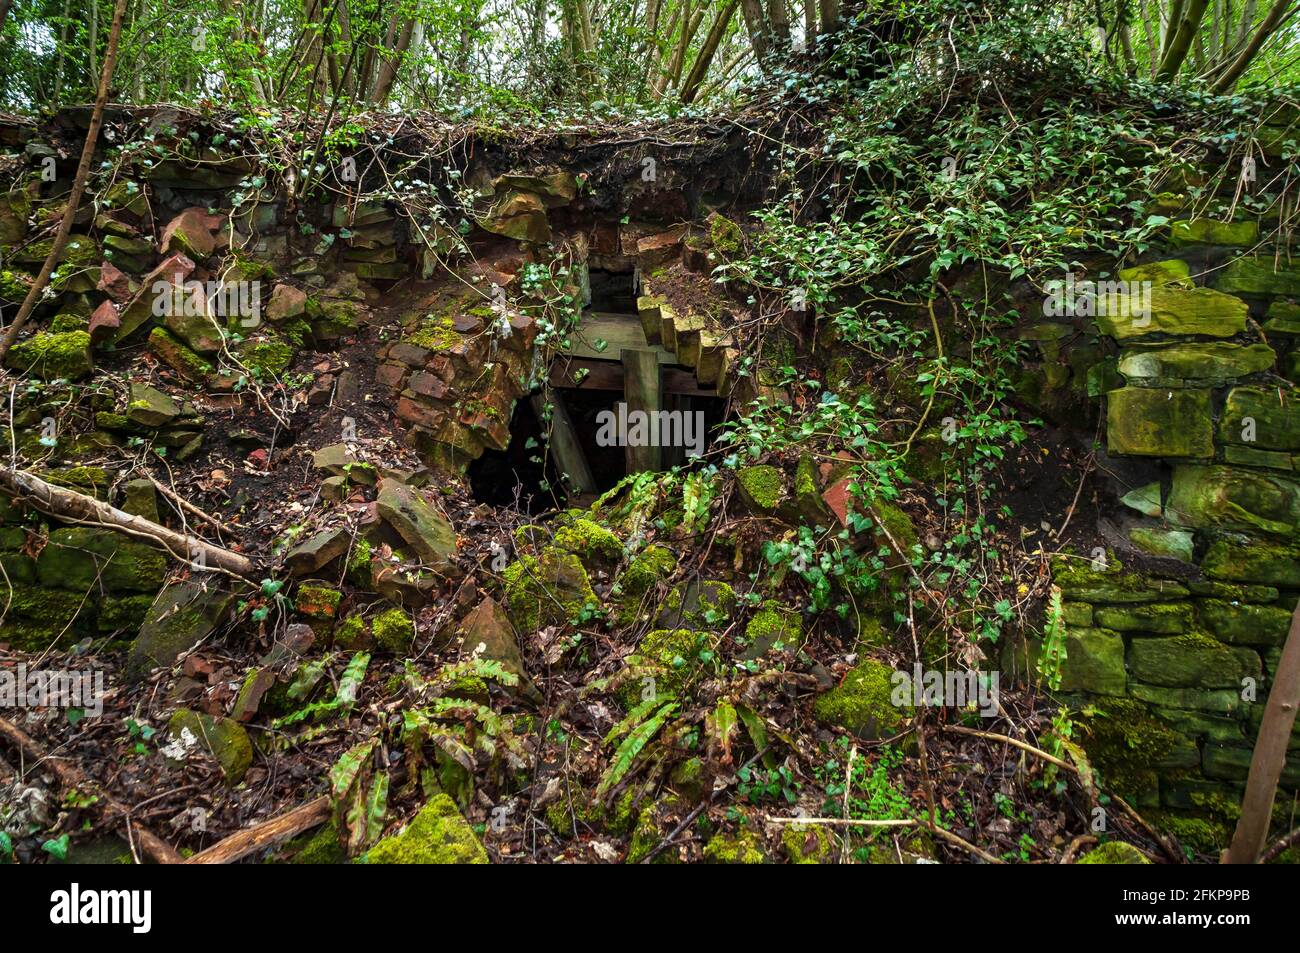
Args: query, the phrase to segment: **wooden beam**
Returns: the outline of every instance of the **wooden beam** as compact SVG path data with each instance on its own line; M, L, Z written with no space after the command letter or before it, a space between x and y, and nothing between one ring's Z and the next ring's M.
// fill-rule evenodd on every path
M624 348L622 352L622 362L625 374L625 387L624 392L629 416L636 411L643 411L650 420L656 420L655 413L662 408L662 381L656 353L652 350ZM661 470L663 455L659 446L633 446L629 444L625 449L627 474Z
M563 356L552 364L549 381L551 387L571 390L594 391L624 391L624 366L619 362ZM675 394L694 397L715 397L719 394L713 388L702 386L691 371L678 367L661 365L663 395ZM587 375L578 374L582 379L575 382L574 377L581 370L587 370Z
M575 431L561 393L553 390L551 394L552 413L549 428L550 435L549 450L553 456L557 470L566 477L569 488L575 493L596 493L595 480ZM534 411L545 432L547 428L544 415L546 404L542 394L534 394L530 399Z

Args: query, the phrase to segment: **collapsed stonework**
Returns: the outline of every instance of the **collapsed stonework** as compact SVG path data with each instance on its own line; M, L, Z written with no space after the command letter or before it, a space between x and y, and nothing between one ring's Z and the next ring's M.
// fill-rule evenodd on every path
M489 454L517 448L516 413L545 414L531 399L543 383L561 394L633 391L621 349L665 354L655 400L715 395L743 413L755 397L789 400L745 334L756 318L745 288L717 284L711 272L744 246L744 214L761 180L730 130L679 147L665 131L613 143L562 137L529 144L464 140L441 128L443 154L389 130L371 134L346 163L322 163L328 200L302 198L291 181L268 187L263 165L218 121L165 108L120 116L127 145L103 157L121 173L81 215L35 329L9 352L8 367L49 387L16 400L14 443L48 478L156 520L166 502L149 479L119 480L95 455L151 447L171 464L206 464L198 481L243 517L314 476L330 513L309 532L252 530L245 542L297 582L291 601L246 585L168 578L166 557L104 529L40 524L19 506L0 508L0 561L13 588L4 641L32 651L103 637L127 640L130 676L172 666L258 599L293 620L230 690L208 689L206 717L236 736L260 717L291 711L285 697L312 647L403 656L415 639L414 619L448 625L465 652L479 645L512 676L511 699L536 697L520 648L536 637L548 665L576 652L554 632L599 612L651 629L614 669L609 696L632 711L644 683L682 693L700 680L678 664L744 611L729 581L695 578L656 598L677 557L656 543L626 557L645 535L641 515L605 526L578 510L515 532L494 594L464 582L469 536L492 524L481 508L449 499L446 483ZM1246 216L1227 223L1198 216L1191 194L1203 179L1190 172L1181 191L1157 197L1150 210L1171 218L1168 242L1122 270L1105 314L1074 306L1050 321L1022 321L1011 333L1032 348L1014 399L1085 442L1098 432L1096 526L1050 564L1061 597L1062 699L1084 711L1081 743L1121 793L1206 851L1221 839L1240 796L1263 706L1300 590L1300 426L1292 385L1300 382L1300 269L1286 261L1287 244ZM901 506L878 507L879 530L858 530L844 458L737 467L733 506L773 536L803 524L833 527L861 551L908 552L926 543ZM31 236L34 199L58 199L70 152L47 128L0 124L15 187L0 198L0 302L17 303L45 255ZM801 674L818 723L878 741L911 716L874 704L889 667L865 656L838 683L823 669ZM746 663L805 643L799 608L767 599L743 625ZM804 322L779 344L790 364L812 344L837 389L864 388L856 368ZM1036 682L1043 638L1002 645L1001 669ZM928 489L941 426L919 427L910 477ZM846 638L854 653L883 647L884 597ZM306 424L261 392L295 380ZM452 673L437 688L482 702L488 686ZM1300 732L1283 775L1283 788L1300 790ZM176 700L196 705L204 672L192 666ZM734 565L753 557L763 539L737 534ZM603 298L633 301L613 318L590 304ZM520 744L534 726L521 714L505 735ZM430 759L470 791L450 755ZM228 768L229 780L248 769L242 743ZM672 825L647 810L648 840ZM66 381L87 387L83 405L66 399ZM892 566L885 587L907 588L902 570ZM47 158L61 171L51 183L39 176ZM80 128L75 111L60 118L70 134Z

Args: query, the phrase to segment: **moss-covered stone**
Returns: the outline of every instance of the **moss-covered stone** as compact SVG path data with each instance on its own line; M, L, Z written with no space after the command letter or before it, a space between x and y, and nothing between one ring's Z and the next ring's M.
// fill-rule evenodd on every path
M737 485L742 500L751 511L761 514L770 514L775 512L785 495L784 478L780 470L771 465L743 467L736 472Z
M702 670L700 651L712 644L712 637L708 634L684 628L654 630L643 637L633 654L628 656L619 697L626 708L634 707L646 694L648 685L653 684L654 694L659 697L678 696L699 677Z
M1134 526L1129 532L1130 541L1140 550L1150 555L1166 558L1170 558L1189 563L1194 561L1194 540L1192 532L1160 527Z
M183 753L195 744L201 745L217 760L228 782L235 785L242 780L252 762L253 752L252 744L243 726L229 718L216 717L182 708L169 719L167 730L170 745L163 753L172 752Z
M43 585L86 592L92 590L154 592L162 585L167 569L167 559L160 551L146 544L132 540L112 530L78 526L53 530L37 561L37 575Z
M1121 841L1110 841L1089 851L1079 858L1077 864L1128 864L1133 865L1148 864L1152 863L1142 852L1132 845Z
M91 338L86 331L77 330L55 333L41 331L29 338L15 342L5 356L5 366L20 372L30 374L43 380L61 379L75 381L88 376L93 368L90 350Z
M1122 794L1135 795L1153 787L1155 783L1154 765L1176 746L1179 736L1172 729L1151 715L1149 709L1138 701L1126 698L1107 698L1100 701L1091 712L1081 715L1076 723L1079 729L1076 736L1101 774L1103 781Z
M337 588L319 585L304 585L299 587L295 599L295 608L298 613L313 622L330 623L335 619L342 594Z
M1129 382L1150 387L1181 387L1186 382L1195 385L1220 385L1230 380L1272 369L1277 359L1276 351L1264 344L1240 345L1226 342L1196 343L1182 342L1159 348L1125 349L1119 356L1118 370Z
M257 338L242 342L234 348L235 356L255 377L262 378L276 377L284 373L292 363L296 352L292 344L279 338Z
M577 556L547 547L539 557L524 556L507 567L503 575L510 618L521 633L531 633L546 625L565 625L585 611L597 611L599 605L585 568Z
M1172 600L1189 596L1189 590L1181 584L1167 580L1153 579L1140 574L1125 572L1120 561L1108 555L1105 569L1093 568L1090 560L1060 557L1052 561L1053 580L1069 599L1094 604L1129 604Z
M715 213L709 219L709 239L714 249L728 257L739 251L743 244L743 231L739 225L722 215Z
M761 837L754 831L743 831L735 834L720 833L713 836L705 846L703 853L707 863L720 864L764 864L767 860Z
M1231 222L1223 222L1208 218L1195 218L1175 221L1170 224L1170 242L1175 248L1191 245L1207 245L1245 247L1254 244L1258 235L1258 223L1251 220Z
M227 590L200 579L192 577L183 581L168 585L158 593L128 655L127 674L133 680L139 679L154 666L171 666L181 654L195 646L221 623L235 600L235 595Z
M1258 654L1251 649L1230 647L1202 633L1192 632L1169 638L1135 638L1129 646L1128 666L1135 678L1150 685L1184 688L1227 688L1240 685L1242 678L1249 676L1258 678L1262 669Z
M1195 287L1190 277L1190 268L1186 260L1179 259L1168 259L1118 270L1117 277L1120 281L1131 282L1151 281L1153 285L1174 285L1185 288Z
M215 367L164 328L156 327L150 332L147 343L149 350L170 367L189 381L197 383L204 381L215 372Z
M661 580L668 578L676 567L677 557L671 550L657 544L651 544L635 556L618 578L617 582L620 594L617 618L620 624L631 624L642 610L642 605L646 593Z
M694 579L668 593L655 624L661 628L675 628L682 627L703 630L724 627L735 611L738 600L733 588L723 581Z
M341 840L337 824L333 818L312 834L306 835L287 845L286 852L289 856L289 862L293 864L318 865L333 865L346 863L347 856Z
M366 853L365 862L372 864L486 864L490 861L480 841L451 798L444 793L432 797L401 833L384 838Z
M1096 624L1103 627L1120 631L1137 631L1164 634L1173 634L1187 632L1193 625L1193 606L1186 602L1173 603L1149 603L1119 606L1099 606L1094 613Z
M1211 391L1206 390L1163 390L1130 386L1108 393L1107 398L1107 435L1109 453L1143 456L1208 458L1214 455Z
M401 609L395 608L387 611L374 619L371 628L376 642L381 648L398 655L408 652L414 640L415 631L413 622L408 613Z
M897 733L915 712L911 705L895 706L892 701L894 669L873 659L864 659L848 672L839 686L819 696L813 703L814 716L823 723L844 728L863 740L874 740L891 736Z
M585 518L577 518L568 522L557 530L554 537L554 544L558 549L577 555L588 568L617 563L623 556L623 545L614 533L592 520Z
M1232 337L1245 329L1248 308L1245 302L1231 295L1206 288L1187 289L1166 285L1152 288L1148 299L1142 295L1119 296L1107 309L1108 313L1096 316L1097 324L1102 333L1122 341L1157 334L1180 336L1196 335L1220 338Z
M1202 560L1202 570L1210 579L1254 583L1291 589L1300 588L1300 546L1254 542L1247 543L1223 538L1213 543Z
M1300 266L1284 263L1276 268L1272 257L1264 258L1244 257L1233 261L1217 273L1212 282L1215 289L1231 294L1270 295L1290 297L1300 297Z
M1240 386L1232 389L1227 396L1221 416L1218 434L1221 441L1256 448L1291 452L1300 450L1300 414L1294 394L1274 388Z
M833 838L823 825L791 824L785 827L781 839L782 849L789 861L794 864L830 864L836 862L835 844Z
M774 649L798 650L803 644L803 628L801 614L775 601L769 601L763 603L746 626L744 638L748 645L742 657L748 659L755 659Z
M375 644L375 640L368 625L360 614L350 616L335 627L333 634L333 644L338 648L349 651L356 651L371 648Z
M1061 688L1065 691L1084 691L1108 695L1123 695L1126 689L1127 678L1124 665L1125 651L1123 638L1116 632L1101 628L1085 627L1068 627L1066 641L1066 657L1061 668L1062 679Z
M1199 604L1199 615L1206 628L1219 639L1227 643L1269 646L1281 646L1284 642L1290 627L1291 613L1282 607L1270 605L1238 604L1224 600L1206 599Z

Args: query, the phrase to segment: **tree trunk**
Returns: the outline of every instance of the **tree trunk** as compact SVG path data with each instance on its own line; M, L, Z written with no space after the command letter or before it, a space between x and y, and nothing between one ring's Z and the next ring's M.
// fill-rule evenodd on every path
M760 64L765 60L770 47L769 43L770 33L761 0L740 0L741 7L745 22L750 43Z
M1156 77L1171 82L1177 75L1191 50L1208 5L1208 0L1187 0L1181 19L1173 31Z
M713 60L721 41L739 3L739 0L728 0L724 7L718 11L711 28L681 88L680 97L683 103L693 102Z
M1288 746L1300 701L1300 606L1297 606L1273 681L1252 757L1240 818L1231 845L1222 857L1225 864L1254 864L1265 847L1277 785L1286 759Z
M116 0L115 8L97 94L82 153L62 221L50 250L40 272L28 292L13 322L0 340L0 365L6 355L32 313L46 288L50 278L68 241L77 210L83 195L99 134L117 55L118 44L127 0Z
M1293 0L1277 0L1274 4L1247 45L1230 64L1213 85L1213 91L1221 94L1229 92L1257 55L1266 41L1281 25L1288 14L1294 12L1292 6Z

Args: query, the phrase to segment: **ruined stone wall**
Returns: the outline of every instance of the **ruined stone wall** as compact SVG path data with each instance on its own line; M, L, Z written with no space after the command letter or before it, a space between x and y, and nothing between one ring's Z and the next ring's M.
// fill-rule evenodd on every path
M1082 741L1112 783L1143 808L1166 812L1169 828L1205 845L1221 839L1241 795L1262 713L1300 591L1300 426L1294 384L1300 381L1300 265L1290 260L1275 219L1240 216L1233 222L1178 216L1171 224L1168 243L1116 275L1108 313L1094 316L1101 357L1087 369L1086 388L1104 410L1104 444L1097 453L1098 478L1105 484L1096 548L1054 561L1053 580L1062 593L1066 632L1062 690L1084 712ZM1281 779L1284 790L1300 789L1300 725ZM1040 326L1034 337L1056 344L1087 321ZM1159 199L1175 217L1183 197L1170 195Z

